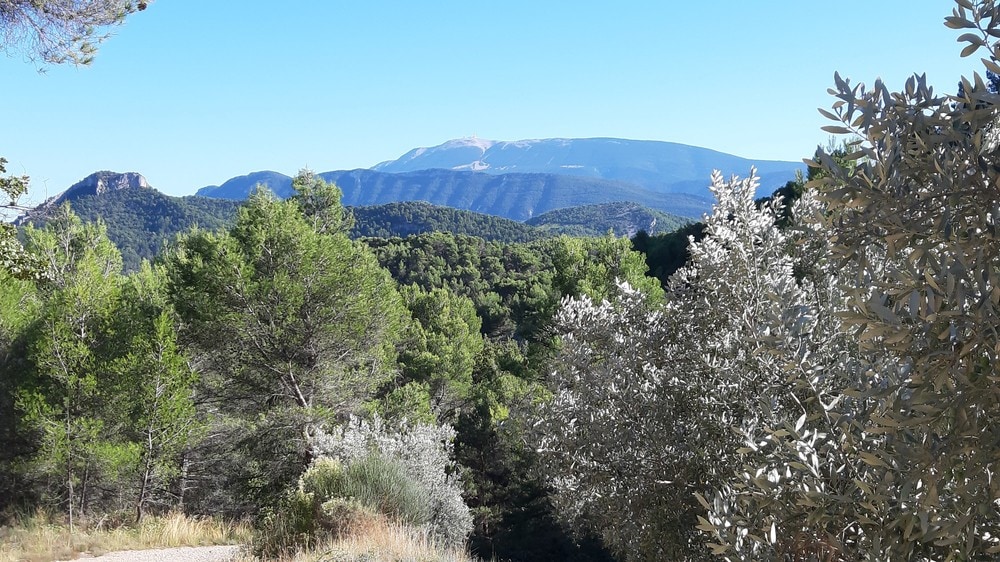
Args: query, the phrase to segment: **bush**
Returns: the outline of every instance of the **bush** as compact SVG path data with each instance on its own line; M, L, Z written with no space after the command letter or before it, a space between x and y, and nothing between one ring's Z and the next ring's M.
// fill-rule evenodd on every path
M255 550L261 556L274 556L338 539L383 518L414 526L425 526L430 520L429 500L426 491L408 475L401 464L374 451L345 466L339 460L323 457L316 459L299 479L299 485L278 508L265 518L258 534Z
M429 497L427 491L407 474L401 463L387 458L376 451L349 464L344 471L343 488L338 497L351 499L364 506L395 520L417 526L427 524L430 520Z
M462 488L450 456L454 431L451 427L420 424L410 427L389 427L378 417L369 422L354 418L344 427L330 434L317 437L314 447L319 454L341 459L350 466L374 455L398 462L407 476L420 487L422 494L426 494L428 511L427 527L434 539L448 546L463 545L472 529L472 517L469 509L462 499Z

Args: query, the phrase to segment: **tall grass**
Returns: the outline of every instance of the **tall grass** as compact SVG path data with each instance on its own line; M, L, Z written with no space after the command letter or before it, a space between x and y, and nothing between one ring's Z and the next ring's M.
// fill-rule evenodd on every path
M39 513L34 515L17 517L12 525L0 527L0 562L12 562L26 560L44 562L73 559L83 552L98 555L112 551L189 546L247 543L251 534L249 527L243 524L235 524L207 518L197 518L175 513L159 517L148 517L139 525L109 524L107 518L75 526L72 535L67 526L58 518Z
M342 535L294 552L267 558L281 562L397 562L408 561L431 562L479 562L462 549L440 546L429 533L382 517L369 519L349 532ZM244 552L235 562L253 562L260 560Z

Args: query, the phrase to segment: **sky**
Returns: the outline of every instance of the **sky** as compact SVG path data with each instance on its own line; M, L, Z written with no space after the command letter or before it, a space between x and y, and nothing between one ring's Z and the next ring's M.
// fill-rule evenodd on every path
M960 77L981 69L977 56L961 59L957 32L942 25L955 3L946 0L716 1L635 0L607 1L506 0L502 2L371 0L293 0L287 1L156 0L113 31L90 67L38 66L16 51L0 56L0 153L8 161L8 172L32 177L29 201L43 201L97 170L142 172L152 186L169 195L184 195L253 171L272 170L292 175L304 167L319 172L370 167L414 149L472 135L491 140L603 137L669 141L714 149L746 158L800 161L829 140L817 108L830 108L834 72L868 85L878 78L897 91L912 73L924 73L939 92L953 92Z

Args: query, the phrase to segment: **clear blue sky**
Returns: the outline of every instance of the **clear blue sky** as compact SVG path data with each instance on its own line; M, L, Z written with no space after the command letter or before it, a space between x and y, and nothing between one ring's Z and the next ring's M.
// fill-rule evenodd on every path
M96 170L137 171L166 194L181 195L253 171L270 169L292 175L303 166L319 171L368 167L414 148L472 135L497 140L561 137L613 137L670 141L711 148L749 158L799 160L827 141L817 107L829 107L833 72L870 84L879 76L897 90L912 72L926 72L930 82L943 92L954 92L959 76L979 69L978 58L959 59L958 33L941 24L955 3L945 0L840 0L834 3L793 0L691 2L667 0L602 1L506 0L502 2L346 0L275 1L155 0L146 11L135 15L103 45L92 67L49 66L43 74L20 56L0 57L2 117L0 121L0 154L10 160L8 171L33 177L32 200L54 195Z

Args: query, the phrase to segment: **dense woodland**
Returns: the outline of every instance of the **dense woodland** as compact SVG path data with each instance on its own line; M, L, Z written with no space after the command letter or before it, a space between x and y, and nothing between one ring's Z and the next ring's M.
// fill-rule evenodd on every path
M521 558L584 556L553 515L518 413L544 397L543 370L558 346L546 326L564 296L605 297L622 278L662 299L658 282L644 276L645 264L626 238L549 238L527 243L506 243L439 231L402 238L351 240L348 233L355 217L339 203L339 190L306 173L296 179L297 196L282 202L261 191L238 210L234 225L220 231L197 229L184 234L155 260L126 275L103 221L83 222L68 205L49 213L44 224L23 229L24 247L42 266L36 280L16 280L7 273L3 288L4 439L2 480L5 508L46 505L78 518L107 513L147 513L179 508L228 516L248 516L281 504L289 487L316 456L318 435L358 414L409 427L453 427L454 460L446 460L470 510L460 542L472 531L473 543L483 551ZM528 536L519 531L527 524L539 532Z
M262 191L253 195L226 228L186 230L154 260L127 274L102 222L82 222L67 205L16 239L12 227L0 232L0 512L43 508L77 521L98 517L135 520L166 510L254 519L257 555L270 558L339 532L361 513L380 513L490 560L993 560L1000 551L1000 484L995 477L1000 439L1000 297L996 81L973 76L953 95L939 95L917 75L900 92L857 86L836 75L829 130L847 142L815 153L809 175L758 201L756 177L711 179L716 205L704 222L673 234L499 242L462 234L433 232L393 238L350 239L351 218L338 189L305 171L295 178L295 196L281 201ZM986 52L985 71L999 73L1000 5L960 0L946 25L964 30L965 53ZM27 178L3 176L0 188L14 199L27 188Z

